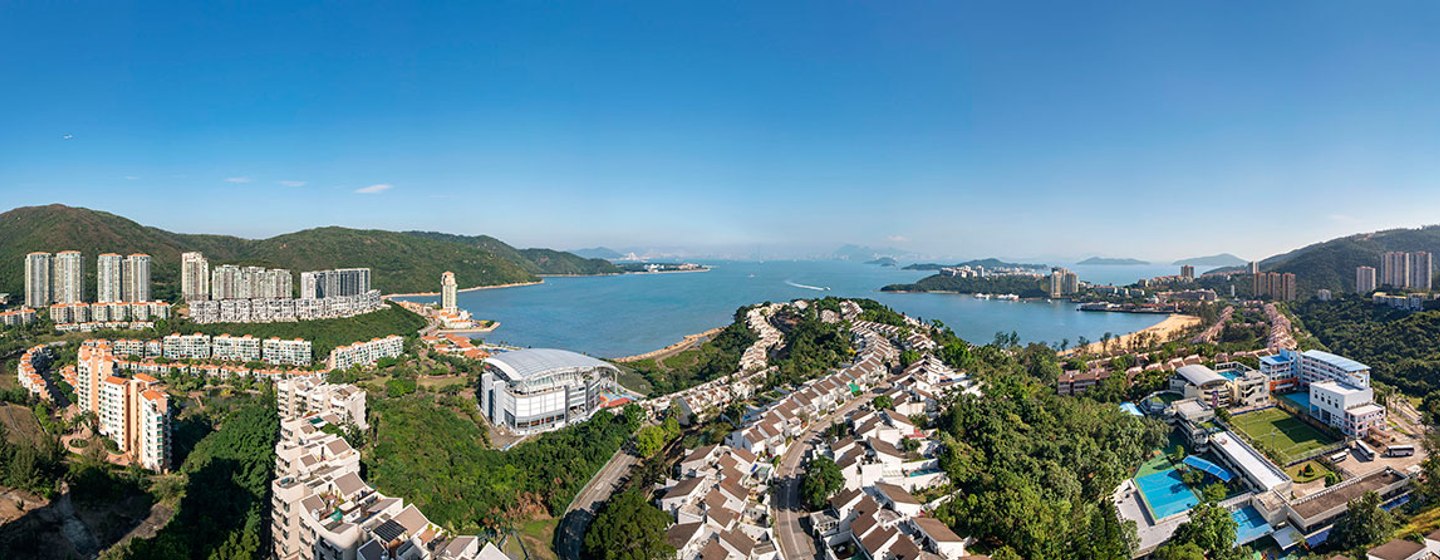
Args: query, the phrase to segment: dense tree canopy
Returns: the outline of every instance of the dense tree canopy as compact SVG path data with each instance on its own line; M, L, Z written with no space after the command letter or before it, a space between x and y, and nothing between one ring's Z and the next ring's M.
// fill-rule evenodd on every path
M801 497L812 511L823 508L831 497L844 485L844 478L839 468L833 460L827 457L821 456L810 461L805 472L801 483L800 492Z
M1202 503L1191 510L1187 521L1178 526L1165 548L1184 547L1187 554L1189 550L1198 549L1204 551L1205 555L1213 560L1238 559L1246 556L1243 549L1234 548L1237 526L1228 510L1212 503Z
M1376 379L1415 395L1423 395L1440 388L1440 346L1434 342L1440 339L1440 310L1409 313L1378 305L1359 298L1346 298L1329 302L1314 300L1296 305L1293 309L1310 332L1330 350L1370 365Z
M895 284L884 286L881 291L916 292L990 293L995 294L1015 294L1021 297L1044 297L1048 294L1041 287L1041 281L1034 277L1018 276L959 277L936 274L910 284Z
M671 521L670 515L648 503L639 491L629 490L614 496L605 504L587 530L583 543L588 557L600 560L657 560L673 558L676 550L665 540L665 533Z
M272 399L243 406L225 419L218 430L203 438L190 454L181 469L188 480L183 497L173 518L153 539L131 541L127 557L136 559L241 558L258 558L264 555L261 544L268 541L268 510L270 506L270 486L275 460L274 445L279 432L278 416Z
M503 452L483 446L484 435L479 426L419 394L401 398L372 400L375 431L373 447L364 457L370 482L386 494L403 496L415 503L435 522L461 533L473 532L481 527L503 528L546 511L555 514L563 512L572 498L639 426L637 415L600 413L586 422L536 437Z
M1009 352L992 346L973 348L972 369L984 377L987 397L955 396L937 423L944 448L940 461L958 491L956 498L939 508L935 515L955 527L960 534L971 535L997 548L1004 545L1026 558L1129 558L1134 528L1108 513L1108 495L1145 456L1164 441L1165 428L1162 423L1128 416L1112 404L1055 396L1052 384L1058 369L1053 351L1039 344Z

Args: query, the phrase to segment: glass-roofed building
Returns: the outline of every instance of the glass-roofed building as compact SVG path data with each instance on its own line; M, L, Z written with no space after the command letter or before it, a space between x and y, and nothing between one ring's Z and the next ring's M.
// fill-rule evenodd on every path
M521 433L533 433L550 430L587 419L601 405L603 393L614 390L619 369L611 364L585 355L559 349L527 349L497 354L486 359L484 371L481 376L478 397L482 414L494 424Z

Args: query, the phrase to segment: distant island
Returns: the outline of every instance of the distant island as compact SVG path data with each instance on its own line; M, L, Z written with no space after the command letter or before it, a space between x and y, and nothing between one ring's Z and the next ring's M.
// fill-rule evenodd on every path
M880 291L889 292L912 292L923 293L927 292L973 294L987 293L992 294L1015 294L1022 298L1045 298L1047 294L1040 286L1040 280L1036 277L1020 275L1012 275L977 277L960 277L937 274L922 279L912 284L895 284L884 286Z
M1220 253L1220 254L1176 260L1173 265L1183 265L1213 267L1225 267L1242 266L1249 262L1229 253Z
M1119 258L1091 257L1076 264L1083 265L1146 265L1151 264L1147 261L1130 258Z
M912 264L902 268L906 270L939 270L944 268L961 267L983 267L988 269L1003 268L1047 269L1050 265L1031 263L1016 263L1008 262L995 258L987 258L967 261L955 264L923 263Z
M866 262L865 264L893 267L898 266L898 261L891 257L882 257Z
M640 262L636 263L629 262L617 264L618 268L625 273L650 273L673 272L702 272L710 270L708 266L692 263L668 263Z
M583 258L613 260L625 257L625 254L610 248L601 246L601 247L586 248L569 251L570 253Z

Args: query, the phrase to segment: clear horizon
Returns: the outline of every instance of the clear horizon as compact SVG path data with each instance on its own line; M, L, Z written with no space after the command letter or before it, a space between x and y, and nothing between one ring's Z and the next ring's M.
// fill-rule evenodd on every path
M331 10L275 3L230 7L177 3L91 6L83 16L50 6L0 6L0 31L12 41L0 64L12 87L1 90L0 189L9 207L57 203L103 210L170 231L262 237L324 225L491 235L519 247L670 247L698 254L816 255L846 244L899 249L936 257L1078 259L1098 255L1164 262L1224 252L1255 260L1343 235L1433 223L1429 208L1440 202L1437 122L1440 82L1429 69L1440 56L1440 7L1421 2L1387 6L1283 2L1261 6L1086 4L846 6L818 3L680 6L663 3L376 8Z

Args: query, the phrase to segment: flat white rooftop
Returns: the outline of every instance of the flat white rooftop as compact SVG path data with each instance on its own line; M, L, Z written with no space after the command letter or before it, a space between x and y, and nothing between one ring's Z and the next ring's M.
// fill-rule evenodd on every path
M1242 469L1249 479L1257 483L1264 490L1270 490L1289 482L1288 478L1278 472L1268 461L1242 442L1239 437L1229 431L1224 431L1211 437L1211 443L1236 465Z

